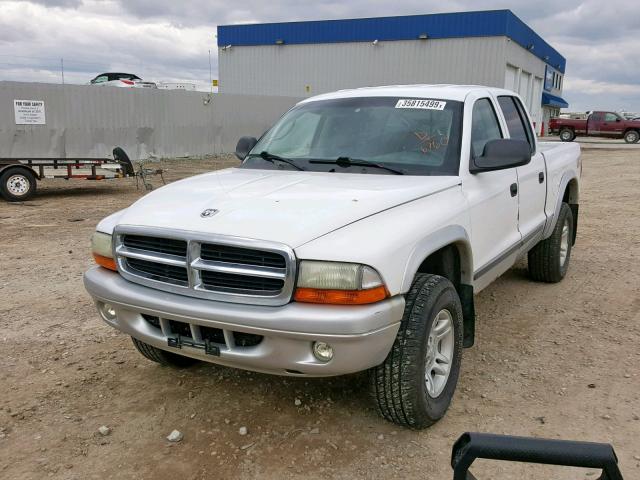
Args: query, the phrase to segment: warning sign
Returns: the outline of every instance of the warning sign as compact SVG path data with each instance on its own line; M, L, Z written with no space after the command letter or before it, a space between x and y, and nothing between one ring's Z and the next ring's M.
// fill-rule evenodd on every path
M46 124L45 113L45 108L44 101L40 100L14 100L15 125L42 125Z

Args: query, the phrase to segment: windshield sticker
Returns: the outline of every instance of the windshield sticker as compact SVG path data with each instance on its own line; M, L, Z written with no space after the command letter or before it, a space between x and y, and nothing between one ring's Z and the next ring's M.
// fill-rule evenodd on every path
M431 110L442 110L446 107L446 102L437 100L421 99L399 99L394 108L428 109Z

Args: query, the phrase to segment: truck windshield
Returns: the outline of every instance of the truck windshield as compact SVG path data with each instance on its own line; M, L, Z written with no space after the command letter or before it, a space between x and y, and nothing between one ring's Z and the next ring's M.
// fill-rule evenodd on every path
M243 168L279 169L296 169L291 165L266 160L263 152L292 161L304 170L355 173L395 174L394 170L410 175L458 175L461 132L462 102L448 100L389 97L360 97L308 102L295 107L282 117L258 142L242 165ZM378 164L376 168L366 166L366 162Z

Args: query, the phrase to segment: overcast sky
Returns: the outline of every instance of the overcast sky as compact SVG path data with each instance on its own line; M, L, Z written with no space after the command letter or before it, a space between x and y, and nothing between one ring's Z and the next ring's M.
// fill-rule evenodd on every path
M316 0L309 2L290 0L251 1L207 0L34 0L29 2L0 0L0 79L59 83L61 79L60 58L64 59L65 81L69 83L84 83L103 71L129 71L152 81L187 81L206 86L209 76L209 49L211 53L213 78L217 78L216 25L225 24L382 16L505 8L509 8L568 59L563 94L570 104L570 110L608 109L640 111L640 0L484 0L394 0Z

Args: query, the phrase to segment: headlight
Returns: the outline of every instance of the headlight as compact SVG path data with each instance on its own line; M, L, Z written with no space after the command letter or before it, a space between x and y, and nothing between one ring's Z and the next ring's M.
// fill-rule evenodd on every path
M111 235L95 231L92 237L91 244L93 257L97 264L111 270L118 271L113 257L112 248L112 237Z
M387 297L386 287L377 271L366 265L338 262L308 261L301 261L299 269L297 287L294 297L297 302L339 304L363 304L377 302Z

